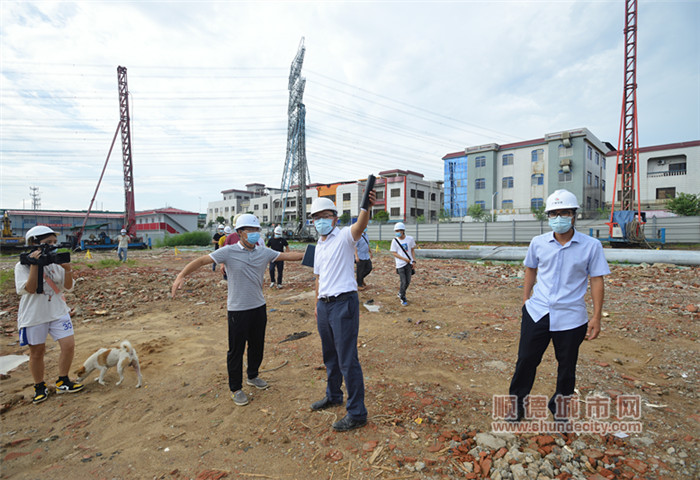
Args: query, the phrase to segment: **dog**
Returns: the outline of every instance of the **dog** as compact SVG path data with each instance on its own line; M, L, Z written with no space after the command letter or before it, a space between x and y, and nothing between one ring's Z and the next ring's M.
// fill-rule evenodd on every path
M116 365L120 378L116 385L120 385L124 378L124 369L132 364L137 372L138 380L136 388L140 387L142 383L142 375L140 369L139 360L135 350L128 340L123 340L118 348L101 348L89 357L80 368L75 371L79 382L85 379L89 373L96 369L100 369L100 374L96 379L101 385L105 385L104 378L107 369Z

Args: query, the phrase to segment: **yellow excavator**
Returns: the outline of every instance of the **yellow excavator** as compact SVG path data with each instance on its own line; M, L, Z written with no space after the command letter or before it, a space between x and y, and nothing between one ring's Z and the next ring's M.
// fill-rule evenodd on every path
M4 249L11 248L23 248L25 243L25 238L22 236L14 236L11 226L11 221L8 215L7 211L5 211L3 216L2 225L2 235L0 238L0 248Z

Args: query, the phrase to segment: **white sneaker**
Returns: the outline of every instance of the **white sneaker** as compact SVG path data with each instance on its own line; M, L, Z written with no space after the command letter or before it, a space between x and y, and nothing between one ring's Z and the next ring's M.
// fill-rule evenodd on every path
M273 282L270 283L270 288L273 288L275 285L275 283Z
M277 284L277 288L280 289L284 288L283 287L281 284Z

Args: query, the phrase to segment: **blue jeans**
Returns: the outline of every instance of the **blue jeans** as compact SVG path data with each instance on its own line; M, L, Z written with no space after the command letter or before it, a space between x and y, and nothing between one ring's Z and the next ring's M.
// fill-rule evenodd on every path
M127 252L128 248L126 247L118 247L117 251L119 260L123 262L126 262L127 258Z
M327 371L327 381L326 396L332 403L342 403L343 397L341 386L344 378L348 396L346 409L351 418L362 421L368 417L364 402L364 379L358 356L357 345L359 326L359 302L357 292L353 292L351 295L336 302L327 303L322 301L317 301L317 325L322 344L323 361Z

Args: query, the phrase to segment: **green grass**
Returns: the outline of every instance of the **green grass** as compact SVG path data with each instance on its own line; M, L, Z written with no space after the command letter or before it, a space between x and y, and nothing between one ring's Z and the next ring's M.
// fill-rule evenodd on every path
M11 285L14 289L14 269L10 269L8 270L4 270L0 271L0 290L4 291L6 288L10 288Z
M171 247L192 245L199 246L207 246L211 245L212 237L210 233L205 231L195 231L176 235L166 235L163 239L156 242L155 246L160 247L167 246Z

